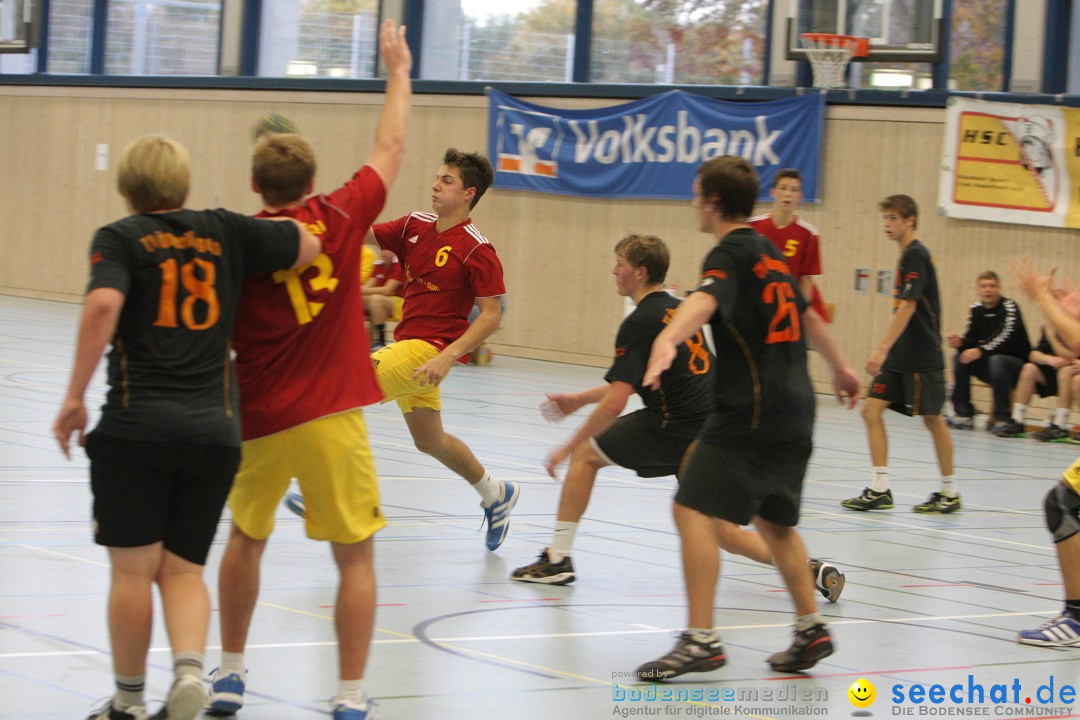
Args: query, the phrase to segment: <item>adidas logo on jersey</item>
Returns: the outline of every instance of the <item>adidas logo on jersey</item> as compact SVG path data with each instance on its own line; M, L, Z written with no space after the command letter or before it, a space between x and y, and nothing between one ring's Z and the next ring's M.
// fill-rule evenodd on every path
M414 236L408 238L408 242L415 244L418 240L418 236L414 234Z

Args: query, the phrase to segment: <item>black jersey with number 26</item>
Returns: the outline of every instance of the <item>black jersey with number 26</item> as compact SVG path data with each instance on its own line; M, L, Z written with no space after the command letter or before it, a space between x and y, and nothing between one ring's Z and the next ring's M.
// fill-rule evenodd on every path
M717 354L714 411L707 422L701 439L713 444L726 445L738 442L810 441L816 402L807 370L807 359L801 317L807 306L780 252L771 242L747 227L730 232L706 257L698 290L714 296L719 306L710 321Z

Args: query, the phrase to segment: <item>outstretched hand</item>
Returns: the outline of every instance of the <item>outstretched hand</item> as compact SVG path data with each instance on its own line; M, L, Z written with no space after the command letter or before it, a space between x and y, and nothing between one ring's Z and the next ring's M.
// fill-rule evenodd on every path
M388 19L381 24L379 36L380 53L389 75L399 71L410 72L412 67L412 58L411 51L405 39L406 31L406 26L395 27L395 21Z

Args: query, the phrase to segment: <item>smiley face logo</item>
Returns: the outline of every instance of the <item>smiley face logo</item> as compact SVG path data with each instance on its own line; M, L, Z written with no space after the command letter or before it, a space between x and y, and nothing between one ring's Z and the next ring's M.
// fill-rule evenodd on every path
M876 700L876 690L873 684L865 679L861 678L848 687L848 698L853 705L858 708L867 708Z

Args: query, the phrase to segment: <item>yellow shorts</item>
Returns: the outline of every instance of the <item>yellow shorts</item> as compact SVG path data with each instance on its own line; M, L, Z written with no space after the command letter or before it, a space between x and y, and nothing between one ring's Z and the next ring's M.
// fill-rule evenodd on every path
M439 387L428 385L422 386L411 378L416 368L437 356L440 350L424 340L411 339L392 343L374 353L371 357L376 369L376 378L385 397L383 402L396 401L403 414L407 414L418 408L429 408L437 411L441 411L441 397Z
M1073 463L1068 470L1063 473L1065 480L1075 492L1080 493L1080 458L1077 458Z
M387 524L381 510L377 478L362 411L358 409L313 420L275 434L243 443L241 464L229 497L229 506L235 523L248 536L258 540L268 539L274 527L275 514L292 478L297 478L305 501L307 535L313 539L350 545L365 540Z
M392 296L392 310L389 315L388 319L392 321L400 321L402 318L402 313L404 298L399 296Z

